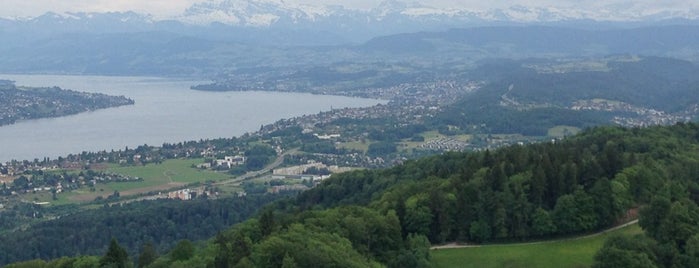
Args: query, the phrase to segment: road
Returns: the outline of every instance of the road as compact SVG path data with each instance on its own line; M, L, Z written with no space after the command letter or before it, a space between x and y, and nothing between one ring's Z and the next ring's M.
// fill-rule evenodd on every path
M266 173L271 172L275 168L281 165L284 161L285 156L298 152L298 149L293 149L283 153L276 158L275 161L269 164L261 170L248 172L247 173L232 179L221 181L214 184L217 185L222 185L234 183L239 183L245 180L259 176Z
M570 240L575 240L593 237L601 235L616 230L638 223L638 219L607 229L603 230L599 232L587 235L577 237L540 241L533 242L517 243L495 244L482 245L474 244L463 244L451 243L443 245L433 246L429 249L435 250L440 249L463 248L472 248L486 246L488 247L493 246L501 246L524 245L531 245L538 244L551 243Z

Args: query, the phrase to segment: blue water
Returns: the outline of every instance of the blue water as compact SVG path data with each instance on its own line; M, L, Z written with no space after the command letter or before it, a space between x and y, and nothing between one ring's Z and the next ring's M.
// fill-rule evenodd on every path
M84 151L115 150L146 144L150 145L213 138L239 136L259 129L261 125L272 123L280 119L316 113L334 108L353 107L367 107L383 102L378 100L346 97L291 93L265 92L209 92L190 90L189 87L203 81L180 80L167 78L42 75L0 75L0 79L14 80L18 86L53 86L80 91L97 92L113 95L123 95L136 101L134 105L112 108L63 117L23 121L12 125L0 127L0 161L40 159L44 157L54 158Z

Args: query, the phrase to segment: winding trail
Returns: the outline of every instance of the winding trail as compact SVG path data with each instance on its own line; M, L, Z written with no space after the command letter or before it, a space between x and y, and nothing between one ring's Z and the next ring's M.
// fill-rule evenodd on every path
M552 243L564 241L584 239L593 237L601 235L638 223L638 219L622 224L595 233L577 237L557 239L541 241L518 243L490 244L483 245L475 244L466 244L452 243L441 245L433 246L429 248L432 250L462 248L490 247L501 246L526 245L532 245L539 244Z

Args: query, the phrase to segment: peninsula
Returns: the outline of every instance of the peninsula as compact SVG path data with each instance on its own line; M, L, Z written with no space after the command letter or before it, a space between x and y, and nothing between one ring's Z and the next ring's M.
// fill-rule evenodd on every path
M5 125L13 124L18 121L23 120L44 118L65 116L90 111L107 108L134 104L134 100L121 96L113 96L97 93L91 93L62 89L58 87L43 87L39 88L16 86L14 81L4 80L0 80L0 126Z

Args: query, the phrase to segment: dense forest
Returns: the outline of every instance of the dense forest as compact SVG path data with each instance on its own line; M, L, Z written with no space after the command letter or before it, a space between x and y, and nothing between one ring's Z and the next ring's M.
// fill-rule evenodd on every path
M171 200L143 201L113 205L105 205L101 208L84 210L68 214L58 211L47 211L41 207L21 204L24 213L40 217L44 214L55 214L62 215L55 219L40 222L13 232L0 233L0 265L34 258L49 259L67 256L103 254L111 238L116 238L130 255L136 254L145 243L152 243L157 250L164 251L171 249L179 240L186 239L195 241L208 238L220 231L249 218L263 205L283 197L285 195L250 195L242 198L202 199L189 201ZM12 224L12 220L20 215L12 215L0 214L2 219L7 218L7 222L0 219L0 226Z
M310 266L359 267L426 267L430 265L429 245L453 241L485 243L541 239L592 232L609 227L627 218L630 211L641 208L640 221L649 238L637 238L648 243L627 242L630 238L613 238L605 247L614 250L601 251L597 258L601 260L620 252L632 257L645 255L650 267L670 267L685 259L687 268L696 256L696 237L699 215L696 203L699 198L699 124L681 123L673 126L641 128L597 127L561 141L503 148L498 150L467 153L451 153L410 161L390 169L356 171L335 176L320 185L293 198L273 203L255 217L220 233L203 248L190 250L185 259L175 250L152 261L148 267L306 267Z

